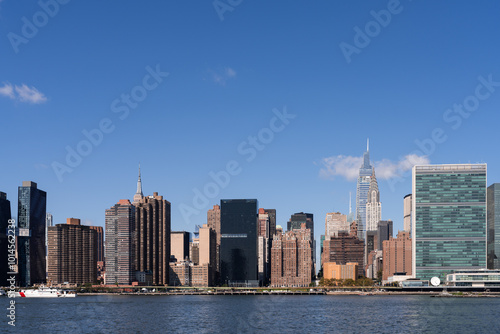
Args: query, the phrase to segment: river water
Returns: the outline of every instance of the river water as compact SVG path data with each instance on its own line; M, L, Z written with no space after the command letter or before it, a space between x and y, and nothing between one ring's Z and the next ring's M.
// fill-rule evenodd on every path
M16 298L16 327L8 326L7 310L9 299L5 297L0 298L3 313L0 333L265 333L454 333L500 333L500 298L433 298L429 296L278 296L104 296L79 296L75 298L45 299Z

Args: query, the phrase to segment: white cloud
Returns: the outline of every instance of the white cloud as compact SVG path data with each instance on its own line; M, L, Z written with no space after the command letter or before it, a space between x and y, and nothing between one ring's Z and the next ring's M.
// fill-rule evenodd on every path
M46 102L47 100L46 96L33 86L30 87L23 83L21 86L16 85L14 86L9 83L4 83L3 86L0 86L0 95L22 102L25 102L33 104L40 104Z
M42 163L38 163L34 165L35 169L40 170L44 169L48 169L50 167Z
M0 95L2 95L8 97L12 99L15 99L15 95L14 93L13 86L9 83L4 83L2 87L0 87ZM0 1L1 3L1 0Z
M319 173L321 178L328 179L332 179L336 176L341 176L349 181L353 181L357 179L359 173L359 169L363 161L362 157L345 156L341 155L337 156L329 157L321 159L323 166ZM421 156L414 154L410 154L405 156L398 161L392 161L388 159L383 159L373 163L377 177L380 179L390 179L401 176L401 175L409 170L411 170L414 165L429 164L430 162L427 156Z
M229 67L225 67L222 71L215 71L210 69L207 71L211 74L212 79L216 84L225 85L227 80L236 77L237 74L235 70Z
M28 87L28 86L24 84L21 86L15 86L15 91L16 91L18 95L18 99L22 102L26 102L34 104L39 104L43 103L47 101L47 99L44 94L40 92L34 87Z

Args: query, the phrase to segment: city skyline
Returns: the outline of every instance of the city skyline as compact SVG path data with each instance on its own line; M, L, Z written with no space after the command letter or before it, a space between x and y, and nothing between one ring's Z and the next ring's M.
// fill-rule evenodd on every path
M289 217L296 212L310 212L316 216L316 225L321 223L328 212L349 213L349 191L355 195L357 174L367 138L370 138L371 165L375 166L383 209L381 220L393 220L395 233L403 228L403 197L411 192L411 163L488 163L488 186L500 180L500 161L492 137L499 119L500 48L492 41L500 25L496 16L500 5L459 3L452 5L429 2L400 2L399 10L370 42L347 60L340 45L356 45L356 26L362 30L375 19L372 13L387 10L388 1L359 4L269 4L243 3L221 17L209 2L198 7L183 3L124 4L120 7L97 2L71 3L59 6L59 12L15 51L7 35L11 32L22 36L23 17L32 22L34 14L42 10L35 1L25 4L2 0L0 8L3 61L1 65L0 104L5 124L11 124L3 134L10 144L2 146L0 189L10 201L13 218L17 218L17 188L23 181L32 180L47 193L47 212L54 214L54 224L63 223L67 217L81 217L82 224L104 226L105 211L121 199L133 200L137 179L137 167L141 161L142 186L145 196L157 191L172 203L172 230L190 230L206 221L206 212L224 198L258 198L260 206L276 208L278 225L285 226ZM195 193L212 183L218 187L207 190L217 194L194 206ZM91 152L67 165L68 150L90 150L83 142L92 142ZM148 96L134 107L122 101L122 94L138 97L145 88ZM53 167L55 161L72 169L59 179ZM197 214L182 215L180 205L190 206ZM315 226L316 241L324 232L322 226ZM92 15L95 24L89 26L87 17Z

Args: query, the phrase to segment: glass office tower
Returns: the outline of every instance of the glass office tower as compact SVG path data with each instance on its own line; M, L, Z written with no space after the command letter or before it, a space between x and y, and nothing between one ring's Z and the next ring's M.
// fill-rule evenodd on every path
M487 190L487 213L488 235L488 269L500 269L500 183L496 183L489 186Z
M222 285L235 286L259 286L258 274L257 229L258 207L256 199L225 199L221 201L221 234L220 257L220 277Z
M359 170L359 175L357 181L356 204L356 219L358 230L358 238L361 240L365 240L365 234L367 226L366 217L366 206L368 198L368 194L370 186L371 177L373 172L373 167L370 165L369 148L367 143L367 150L363 156L363 163Z
M36 182L27 181L23 181L23 185L18 188L18 240L17 244L18 254L18 266L20 286L24 287L39 283L44 283L46 279L45 236L46 230L46 192L38 189Z
M444 280L448 274L455 270L486 268L486 183L487 169L486 164L452 164L448 165L434 165L414 166L413 171L413 220L412 224L413 246L413 274L416 278L427 280L435 276Z

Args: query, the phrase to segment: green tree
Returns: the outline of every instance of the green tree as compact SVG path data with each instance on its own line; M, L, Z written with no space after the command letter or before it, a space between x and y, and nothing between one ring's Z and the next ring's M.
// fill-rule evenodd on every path
M382 281L383 273L382 269L379 269L377 272L377 281L380 282Z

